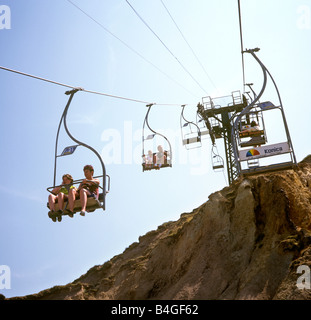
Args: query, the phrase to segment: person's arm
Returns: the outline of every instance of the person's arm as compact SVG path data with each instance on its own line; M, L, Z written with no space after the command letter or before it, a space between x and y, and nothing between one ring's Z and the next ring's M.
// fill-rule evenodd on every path
M86 180L83 180L80 184L77 190L78 191L79 191L83 188L83 184L84 185Z
M57 195L60 191L62 187L63 186L59 186L55 187L52 191L51 190L52 194Z

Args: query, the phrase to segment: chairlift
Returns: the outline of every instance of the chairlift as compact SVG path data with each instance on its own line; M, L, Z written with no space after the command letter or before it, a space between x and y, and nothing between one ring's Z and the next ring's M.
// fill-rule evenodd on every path
M215 147L215 145L213 145L212 150L212 164L213 170L216 172L225 170L224 169L224 161L222 157L217 153L214 151Z
M260 66L263 72L263 85L258 95L253 92L251 85L249 85L254 95L254 100L241 111L236 117L233 123L231 135L233 143L233 151L238 175L244 174L245 175L261 172L266 172L291 168L297 165L296 159L285 116L279 91L275 82L271 74L254 52L259 51L259 47L242 52L250 53ZM284 140L278 142L273 144L267 144L266 131L262 115L271 110L279 110L285 134ZM269 75L277 93L279 105L275 105L269 101L260 102L260 98L264 93ZM258 126L255 130L249 130L252 126L256 121ZM274 161L272 162L270 157L273 157ZM259 163L263 160L263 164ZM248 166L245 168L245 163Z
M189 150L190 149L197 148L201 147L201 132L199 127L196 123L189 121L184 117L184 113L185 105L182 105L182 110L180 118L180 122L182 137L182 142L185 147Z
M252 110L241 117L238 127L239 129L239 139L238 143L242 148L246 147L259 146L266 144L267 142L265 127L262 111L260 110Z
M171 145L168 139L162 134L157 132L150 127L148 120L149 115L151 108L154 105L152 104L147 105L148 110L145 117L143 125L142 136L142 160L143 158L142 167L143 171L157 170L168 167L172 167L172 152ZM145 127L147 127L150 131L148 135L145 134Z
M93 178L102 178L102 185L98 185L97 191L94 197L88 196L86 208L86 212L92 212L97 209L101 208L105 211L105 201L106 195L110 189L110 176L106 175L106 171L104 163L101 157L95 149L88 145L78 140L72 136L68 129L66 119L68 110L74 94L81 89L74 89L65 93L69 98L61 118L58 128L56 138L55 148L54 171L54 177L53 186L47 188L47 191L51 193L54 188L59 187L56 185L57 163L57 159L60 157L72 155L79 146L85 147L94 153L98 158L100 162L102 170L102 175L97 176ZM58 142L59 134L62 123L64 124L64 127L67 134L76 144L76 145L65 147L61 154L58 156ZM64 207L61 211L56 201L55 207L53 212L49 211L49 217L55 222L57 217L60 221L62 216L72 214L69 210L67 210L68 201L65 199ZM81 204L80 199L76 199L74 203L74 207L73 214L77 212L81 211ZM72 182L72 186L78 185L85 179L79 179ZM87 182L92 183L90 180ZM50 210L48 203L47 206Z
M104 209L103 204L105 199L104 195L108 193L110 188L110 176L106 175L108 179L108 187L106 192L104 192L103 187L99 185L96 192L95 197L91 196L88 196L86 210L89 213L101 208ZM66 199L64 203L64 207L62 211L61 208L60 209L57 199L54 207L55 210L53 212L49 211L49 218L56 220L56 218L67 215L74 214L81 211L82 207L79 197L75 199L74 205L73 212L68 211L68 200ZM90 184L95 184L93 181L85 179L78 179L80 180L75 180L68 186L76 186L76 188L85 180ZM64 185L59 185L47 188L50 193L53 193L52 190L57 187L61 187ZM92 177L98 179L103 178L103 174L99 176ZM49 203L47 203L47 207L49 208Z

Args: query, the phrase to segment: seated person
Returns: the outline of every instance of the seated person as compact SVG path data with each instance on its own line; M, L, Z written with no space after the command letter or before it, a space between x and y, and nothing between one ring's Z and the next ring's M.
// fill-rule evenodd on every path
M160 144L157 149L158 149L158 152L156 154L156 166L157 164L160 168L161 166L162 165L166 163L166 156L164 150L163 152L163 148Z
M252 121L250 127L249 127L244 130L239 133L242 133L249 132L260 131L260 129L258 125L255 121Z
M241 143L241 147L254 146L259 146L266 143L265 138L260 132L257 133L259 134L252 136L251 140ZM250 127L240 133L249 132L253 132L261 131L261 130L258 125L255 121L252 121Z
M55 206L56 200L58 201L58 205L59 209L57 213L62 213L64 208L64 201L68 199L69 203L68 202L70 209L72 206L72 209L74 204L74 200L72 197L73 190L77 189L72 185L73 181L72 175L68 174L64 174L62 178L62 183L61 185L56 187L52 190L52 194L50 194L48 199L49 203L50 212L55 212ZM59 222L61 219L61 217L58 217Z
M151 167L153 164L153 154L151 150L149 150L147 155L144 157L145 163L147 167Z
M85 165L83 171L84 169L84 173L86 180L85 178L79 186L79 187L77 191L79 193L81 204L81 210L80 214L81 216L85 216L86 207L87 203L87 197L89 196L93 197L97 199L98 189L100 183L99 179L94 179L93 177L94 171L93 166L89 165Z

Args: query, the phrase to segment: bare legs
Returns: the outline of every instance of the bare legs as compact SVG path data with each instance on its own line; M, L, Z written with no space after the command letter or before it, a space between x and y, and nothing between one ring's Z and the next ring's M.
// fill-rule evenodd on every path
M76 189L73 188L69 190L68 199L68 207L69 211L73 212L74 208L74 203L76 196L77 192Z
M50 210L53 211L55 210L55 201L57 197L58 196L56 196L52 194L50 194L48 199L49 205Z
M50 194L48 200L49 202L50 212L55 212L55 207L56 199L58 202L58 207L59 209L57 213L62 213L62 211L64 208L64 202L67 197L68 196L61 192L56 195ZM61 221L62 219L61 215L58 215L57 217L58 221ZM52 216L54 217L51 217L54 222L56 222L56 216Z
M64 208L64 203L68 198L68 202L67 209L69 212L69 216L73 218L75 200L77 197L77 195L80 195L81 209L81 215L85 215L86 208L88 196L92 194L88 190L84 189L82 189L78 191L76 189L72 188L71 190L70 188L68 195L63 194L65 193L60 193L57 195L50 194L48 199L49 203L50 210L53 212L55 211L55 203L57 199L58 203L59 210L63 210Z
M87 196L91 194L88 190L84 189L81 189L80 192L81 211L80 215L81 214L83 217L85 214L87 202Z
M65 200L67 196L63 193L60 193L57 195L58 199L59 210L63 210L64 208L64 200Z
M56 199L58 200L58 204L59 210L63 210L64 202L66 195L65 194L61 192L60 194L59 192L57 196L52 194L49 195L49 200L48 198L49 204L49 206L51 211L55 211L55 205Z

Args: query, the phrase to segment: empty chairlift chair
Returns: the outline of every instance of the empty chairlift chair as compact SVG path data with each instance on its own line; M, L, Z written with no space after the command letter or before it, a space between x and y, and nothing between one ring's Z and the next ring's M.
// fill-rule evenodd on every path
M216 146L213 146L212 149L212 166L213 170L217 172L218 171L223 171L224 169L224 161L222 157L217 153L215 151Z
M180 122L182 137L182 142L184 146L188 149L191 149L201 147L201 132L199 127L196 123L189 121L185 118L184 113L185 105L182 105L182 110L180 118Z

